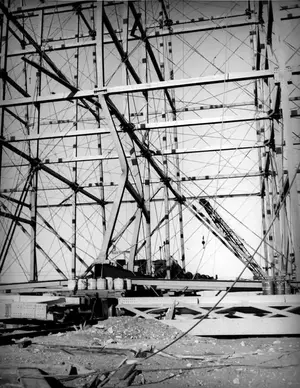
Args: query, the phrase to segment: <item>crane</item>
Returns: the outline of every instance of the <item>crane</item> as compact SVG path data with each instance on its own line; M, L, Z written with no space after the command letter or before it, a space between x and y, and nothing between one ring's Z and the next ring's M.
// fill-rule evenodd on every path
M199 203L205 210L210 219L214 225L221 233L230 247L232 251L235 255L253 274L255 279L264 279L267 275L261 268L247 249L242 241L211 205L206 199L202 198L199 201Z

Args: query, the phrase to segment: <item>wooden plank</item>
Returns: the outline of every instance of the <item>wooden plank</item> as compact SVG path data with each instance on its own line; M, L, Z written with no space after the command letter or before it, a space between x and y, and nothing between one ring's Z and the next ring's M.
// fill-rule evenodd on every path
M268 318L269 317L276 315L283 315L287 317L291 317L292 318L296 316L296 315L283 309L277 309L273 307L268 306L264 306L253 304L251 307L259 309L262 311L264 311L268 314Z
M182 303L193 304L197 305L198 303L198 297L131 297L133 298L127 297L129 298L119 298L118 301L120 304L124 305L126 304L133 305L136 307L164 307L168 308L170 306L175 302L178 302L178 304Z
M169 307L174 301L178 302L178 306L188 304L198 305L201 307L213 307L216 303L220 307L227 308L236 306L243 307L248 307L253 305L268 306L300 306L300 294L290 295L238 295L233 294L227 294L225 298L219 302L220 298L219 296L211 297L203 297L199 296L195 297L142 297L128 298L124 297L118 299L119 303L125 308L126 304L137 307L162 307L164 306Z
M218 307L232 307L237 306L242 307L242 306L246 307L256 305L261 305L269 306L267 305L275 306L279 306L296 305L300 306L300 294L290 295L254 295L256 296L239 295L237 296L233 294L229 294L219 303L219 297L199 297L199 305L205 307L211 307L218 303Z
M109 376L100 386L114 388L112 387L117 387L121 388L122 387L126 387L130 385L134 378L137 373L136 368L136 363L126 363L127 359L126 361L120 365L118 369Z
M159 317L160 315L160 314L155 316L151 315L149 315L146 313L139 310L132 306L128 305L118 305L117 308L122 308L129 311L137 315L135 316L140 316L146 319L155 319Z
M50 388L54 386L50 385L46 379L45 376L40 369L34 368L18 368L18 372L20 379L21 384L23 388Z
M165 313L168 308L167 306L163 307L158 307L145 310L144 309L144 313L151 314L155 313L157 314L161 314Z
M136 367L136 365L134 364L128 364L130 365L124 364L115 372L110 380L113 381L117 381L126 379L132 372Z
M230 321L226 318L212 319L205 319L198 324L189 334L201 336L222 336L257 335L296 335L300 334L300 316L296 317L290 318L260 318L258 323L258 318L232 319ZM194 319L180 321L178 320L162 320L161 322L173 327L184 332L192 327L196 323Z
M168 309L166 313L165 319L174 319L175 313L175 308L176 302L174 301L170 307Z
M51 304L63 303L65 302L65 298L64 297L49 295L35 296L37 295L29 295L9 294L1 294L0 297L0 302L6 302L8 301L22 303L22 302L27 303L46 303L50 305Z
M10 290L29 289L36 288L41 287L39 288L46 287L50 287L67 286L68 282L67 280L60 280L58 281L50 281L32 282L12 283L1 284L0 286L0 290Z

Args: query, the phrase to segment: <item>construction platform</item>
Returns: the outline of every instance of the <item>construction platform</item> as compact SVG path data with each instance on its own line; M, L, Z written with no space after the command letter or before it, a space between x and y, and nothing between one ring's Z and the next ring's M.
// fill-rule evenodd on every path
M258 295L254 293L236 293L234 294L228 294L219 302L222 296L214 297L179 297L145 298L119 298L117 308L123 310L128 313L147 319L161 319L164 323L183 331L191 330L190 334L202 336L236 336L269 335L300 335L300 294L290 295Z
M65 318L70 319L64 311L72 312L71 317L82 315L82 319L93 317L103 318L115 314L119 315L126 314L133 315L147 319L156 319L183 331L190 330L191 334L202 336L235 336L268 335L300 335L300 294L264 295L261 281L239 281L235 282L224 280L172 280L149 278L132 278L132 290L99 290L95 289L77 290L69 290L67 281L56 281L24 283L5 285L0 286L0 319L22 318L42 320L57 320L62 323ZM298 284L292 282L293 292ZM145 291L142 297L141 289Z
M232 289L242 291L249 290L258 291L262 290L262 285L261 281L246 280L237 282L233 285L234 280L187 280L183 279L177 280L173 280L153 278L146 278L132 277L132 286L153 287L160 290L194 291L205 290L226 290L232 287ZM0 284L0 292L59 292L68 290L68 280L60 280L58 281L34 282L27 282L11 284Z

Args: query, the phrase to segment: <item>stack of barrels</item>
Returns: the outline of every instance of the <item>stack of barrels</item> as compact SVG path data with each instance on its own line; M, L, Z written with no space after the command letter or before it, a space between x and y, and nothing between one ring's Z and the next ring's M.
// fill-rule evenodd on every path
M291 294L291 290L290 281L285 277L287 276L278 276L274 277L270 277L263 280L262 281L262 285L263 295L276 295Z
M74 290L77 284L78 290L97 290L95 289L102 290L131 290L132 286L132 281L133 280L129 279L107 277L105 278L96 278L98 279L90 278L87 279L83 278L79 278L78 280L72 279L68 280L68 290Z

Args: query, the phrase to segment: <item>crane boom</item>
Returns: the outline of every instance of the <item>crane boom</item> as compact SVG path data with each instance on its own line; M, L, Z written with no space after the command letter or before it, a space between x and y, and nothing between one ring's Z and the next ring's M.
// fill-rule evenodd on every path
M253 274L255 279L259 279L266 278L267 275L261 268L247 249L241 239L237 235L223 219L207 200L203 198L199 200L200 205L202 205L206 212L209 217L217 229L221 231L227 242L230 246L232 251L235 255Z

